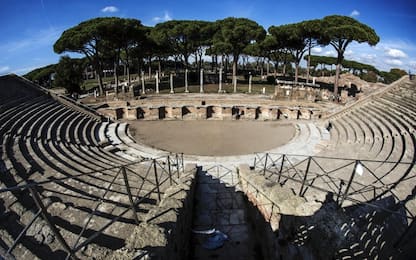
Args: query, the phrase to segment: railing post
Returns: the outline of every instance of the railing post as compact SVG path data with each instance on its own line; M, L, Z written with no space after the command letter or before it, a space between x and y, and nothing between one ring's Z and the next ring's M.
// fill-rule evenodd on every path
M305 172L304 177L302 181L302 184L300 190L299 195L303 197L303 191L309 170L312 157L310 156L309 156ZM305 191L306 193L306 190Z
M167 158L168 162L168 171L170 183L170 185L174 184L172 182L172 177L171 166L170 157L168 154Z
M357 159L355 162L354 168L352 172L346 188L344 193L339 204L340 207L342 207L342 205L347 196L351 185L355 175L357 167L360 163L359 159L358 161Z
M46 209L40 198L38 193L36 189L36 187L33 187L29 186L28 188L33 198L36 205L41 211L42 218L43 218L45 222L46 222L57 239L69 256L69 258L76 259L76 257L73 253L73 252L68 245L56 227L52 222Z
M156 166L157 162L156 164L156 159L153 159L154 171L156 184L157 188L158 198L158 202L160 202L161 201L160 186L157 173L157 168Z
M176 165L177 173L177 177L180 178L179 161L178 155L176 152Z
M265 175L267 167L267 165L268 153L266 153L265 158L264 165L263 174Z
M282 160L279 172L278 182L280 183L281 176L283 169L285 157L285 154L282 155Z
M17 245L20 240L23 236L36 220L42 212L42 210L38 210L38 211L32 219L24 228L17 237L13 243L9 248L5 254L6 255L2 255L2 253L0 253L0 257L5 257L6 260L8 259L7 256L10 255L11 255L11 253ZM11 258L9 259L13 259L15 258Z
M184 155L185 154L181 153L181 159L182 169L182 173L186 172L185 171L184 166Z
M124 165L123 167L122 165L121 170L124 180L125 184L131 206L131 211L132 209L134 219L136 223L137 224L139 225L140 223L137 216L137 210L132 196L130 187L127 176L126 171Z
M340 184L337 196L337 198L336 202L338 203L341 196L342 188L343 185L345 185L344 180L340 180Z

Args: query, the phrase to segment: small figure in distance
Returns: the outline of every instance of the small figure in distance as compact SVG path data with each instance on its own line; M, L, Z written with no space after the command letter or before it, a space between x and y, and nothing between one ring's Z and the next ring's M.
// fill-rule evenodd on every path
M329 120L328 124L327 128L326 128L328 132L330 131L332 127L332 124Z

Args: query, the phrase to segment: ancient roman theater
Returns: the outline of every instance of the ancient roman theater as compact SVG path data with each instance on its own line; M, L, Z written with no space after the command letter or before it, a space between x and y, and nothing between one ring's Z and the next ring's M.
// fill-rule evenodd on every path
M89 96L76 100L43 88L18 75L0 76L0 219L0 258L11 259L266 259L410 259L414 256L416 200L415 178L416 142L416 81L407 75L389 85L359 82L362 92L353 97L342 92L340 103L331 101L327 91L311 86L288 86L289 82L278 82L273 94L182 93L134 95L132 90L128 95Z

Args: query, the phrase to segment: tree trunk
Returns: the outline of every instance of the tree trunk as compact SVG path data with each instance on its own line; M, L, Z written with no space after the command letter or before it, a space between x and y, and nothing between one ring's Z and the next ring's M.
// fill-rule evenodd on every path
M194 55L195 57L195 61L197 68L197 72L201 70L200 69L199 65L197 52L196 51Z
M203 68L202 52L201 52L197 55L199 55L199 67L200 69Z
M102 78L100 72L96 70L97 80L98 78L99 90L100 96L103 95L103 85Z
M185 64L185 68L186 70L189 66L189 62L188 59L189 61L189 56L188 55L184 55L184 64L185 62L184 66Z
M269 61L267 58L266 69L266 75L268 76L270 72L270 66Z
M307 76L306 83L309 83L310 71L310 61L311 51L311 47L310 45L308 49L308 53L307 68Z
M162 58L158 57L158 65L159 77L158 78L160 84L161 81L161 76L162 72L161 65L161 59Z
M149 78L151 78L152 68L151 69L152 65L151 58L149 55L149 62L148 66L149 66L148 70L148 74Z
M118 92L118 74L117 70L118 66L116 61L114 64L114 78L115 80L114 91L116 95Z
M129 62L127 62L126 67L128 81L129 88L131 84L130 69Z
M338 94L338 87L339 77L341 64L338 61L338 64L336 66L336 70L334 84L334 95L337 96Z
M275 62L274 65L275 69L274 67L274 77L276 78L277 77L278 63L279 62Z

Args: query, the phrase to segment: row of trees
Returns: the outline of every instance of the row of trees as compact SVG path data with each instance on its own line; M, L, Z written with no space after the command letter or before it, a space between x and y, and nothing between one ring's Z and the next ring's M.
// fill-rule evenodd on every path
M363 71L372 71L380 75L380 72L374 66L350 60L343 59L341 63L342 67L345 68L352 70L355 75L356 70L363 74ZM324 56L310 55L305 55L304 59L309 61L311 67L318 67L318 65L336 65L338 61L339 60L335 57Z
M139 64L145 61L149 63L153 60L173 59L175 63L180 62L185 68L189 68L189 60L191 56L195 59L197 66L201 67L203 55L212 56L213 61L217 62L218 58L232 57L233 83L235 87L237 83L237 63L242 54L248 55L257 59L270 61L274 63L276 67L280 64L284 65L291 61L295 62L295 81L297 81L299 64L306 52L310 54L311 48L317 45L332 45L338 53L336 64L337 68L334 93L338 93L338 77L346 48L352 41L363 42L373 45L378 44L379 38L373 29L350 17L333 15L322 19L310 20L297 23L270 27L266 33L265 29L254 21L244 18L227 18L213 22L203 21L177 20L164 22L152 27L143 26L139 20L113 17L97 18L86 21L65 31L54 45L54 51L59 54L66 52L75 52L83 54L94 69L98 78L99 90L103 92L102 83L103 71L111 66L115 74L115 81L117 85L117 71L121 63L127 67L128 79L130 84L130 64L136 60ZM308 58L308 69L311 62Z

